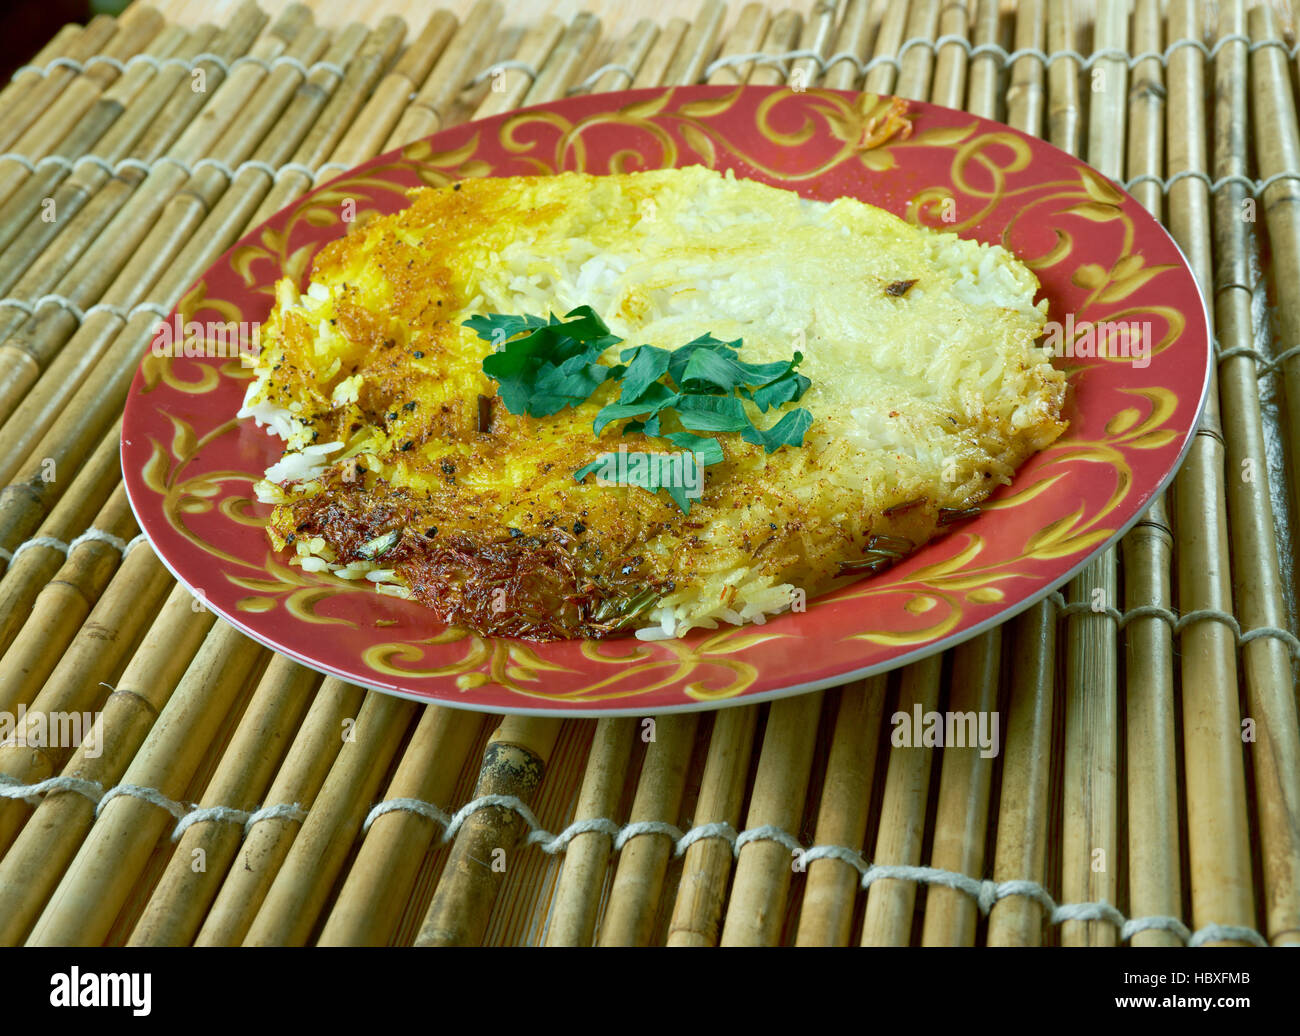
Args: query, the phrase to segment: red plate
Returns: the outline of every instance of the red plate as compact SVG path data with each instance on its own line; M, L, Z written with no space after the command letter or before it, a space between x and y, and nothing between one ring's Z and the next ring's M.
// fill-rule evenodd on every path
M761 700L835 684L935 653L1010 617L1060 585L1131 526L1171 477L1190 443L1208 389L1210 351L1203 297L1175 243L1134 199L1089 167L1046 143L969 114L925 104L836 91L696 86L577 97L463 125L379 157L314 191L244 238L197 281L178 306L181 321L262 321L270 312L272 284L287 271L303 286L316 250L345 231L344 214L391 213L405 206L405 188L466 177L546 174L566 169L605 173L704 163L824 201L845 195L881 206L911 221L1006 246L1037 272L1054 322L1145 324L1150 355L1088 356L1088 340L1055 361L1070 374L1069 432L987 502L984 513L889 569L759 625L696 631L679 641L642 642L632 638L543 644L477 635L438 624L418 605L376 593L371 586L305 572L270 551L262 526L269 509L254 500L251 485L279 457L282 441L235 417L250 377L237 358L145 356L126 407L121 453L127 489L139 523L170 570L219 614L255 639L316 669L418 700L511 713L646 714Z

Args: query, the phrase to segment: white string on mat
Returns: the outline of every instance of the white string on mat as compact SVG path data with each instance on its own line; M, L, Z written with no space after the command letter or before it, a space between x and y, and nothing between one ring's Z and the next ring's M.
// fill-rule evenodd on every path
M160 59L151 55L136 55L124 62L109 55L95 55L82 62L66 57L59 57L42 66L28 64L19 67L10 78L14 81L21 75L33 72L44 78L54 69L62 67L80 73L98 63L109 64L119 72L124 72L135 64L144 63L156 69L175 65L190 71L205 63L216 65L225 75L244 64L254 64L269 72L280 66L292 66L306 77L318 71L327 71L340 78L344 76L346 69L334 62L320 60L308 65L293 55L281 55L269 60L252 55L244 55L230 62L215 53L205 52L189 59L176 57Z
M818 51L802 49L776 54L758 52L721 57L708 65L703 74L705 80L718 70L750 63L781 67L791 60L807 59L815 62L822 73L842 61L851 61L860 77L882 64L889 64L897 68L908 51L914 47L926 47L936 52L947 45L960 46L971 59L986 54L994 54L1008 67L1026 56L1036 59L1046 67L1067 58L1076 62L1082 70L1087 70L1100 61L1122 61L1131 69L1146 61L1157 60L1164 66L1178 49L1190 46L1198 48L1208 60L1214 60L1223 46L1233 42L1245 43L1252 53L1263 47L1277 46L1294 60L1299 45L1288 48L1282 41L1273 39L1252 42L1248 36L1231 34L1218 39L1212 48L1199 39L1186 38L1174 41L1162 51L1146 51L1132 55L1120 49L1106 49L1087 54L1069 48L1050 52L1037 48L1022 48L1010 51L995 43L972 44L965 36L946 34L933 39L926 37L912 37L902 43L895 54L882 54L865 61L853 52L840 51L824 59Z
M1168 193L1174 184L1183 179L1194 178L1204 182L1213 194L1229 184L1240 184L1248 188L1257 198L1276 183L1286 180L1300 181L1300 171L1285 171L1277 173L1263 180L1257 180L1237 174L1230 175L1214 180L1202 170L1180 170L1166 179L1153 174L1141 174L1123 182L1126 189L1130 191L1136 186L1147 181L1160 184L1164 193Z
M1214 337L1212 344L1217 363L1222 363L1229 359L1240 356L1252 357L1257 366L1256 376L1261 377L1276 373L1291 359L1300 355L1300 344L1292 346L1271 357L1250 346L1239 346L1223 349L1218 339ZM1222 283L1215 286L1215 293L1233 289L1242 290L1253 296L1256 290L1249 285L1238 283Z
M83 323L91 316L100 311L108 312L124 321L129 321L142 312L154 313L160 319L166 319L171 309L160 303L146 300L127 307L105 302L96 303L84 311L75 303L64 296L56 294L46 294L32 301L15 298L0 298L0 307L8 307L17 309L30 317L47 304L57 305L68 311L79 323Z
M55 537L38 536L25 541L18 546L11 552L0 547L0 559L12 564L26 550L42 547L58 551L66 557L80 544L91 541L102 542L114 547L124 557L138 544L147 540L142 532L128 542L115 535L92 526L68 543Z
M1048 596L1056 604L1061 617L1079 614L1105 616L1116 622L1119 630L1138 618L1157 617L1169 625L1172 633L1177 634L1190 624L1202 621L1215 621L1227 626L1232 631L1238 648L1263 637L1278 638L1286 644L1292 657L1300 661L1300 637L1289 630L1280 627L1264 626L1243 630L1238 619L1230 613L1217 609L1200 609L1181 614L1157 605L1144 605L1122 612L1113 607L1096 608L1088 601L1066 603L1061 592L1057 591Z
M636 78L636 71L623 64L612 62L600 66L581 82L568 88L567 93L570 95L588 92L606 73L616 71L626 76L630 82Z
M986 916L1001 899L1019 896L1039 902L1049 923L1056 925L1069 921L1104 921L1118 927L1121 941L1127 941L1141 931L1155 929L1170 932L1190 948L1218 941L1242 941L1265 947L1268 941L1258 932L1248 927L1209 924L1192 933L1180 919L1161 915L1128 919L1114 906L1105 902L1058 904L1041 884L1027 880L992 881L940 868L920 866L870 864L857 850L836 844L803 848L793 835L774 825L764 825L738 833L727 823L702 824L684 832L667 822L644 821L620 825L606 817L577 820L557 835L542 828L530 808L515 796L487 795L474 799L450 815L432 803L410 797L385 800L373 807L362 825L363 835L380 815L406 811L443 824L442 842L451 841L466 820L481 809L498 808L513 810L530 829L523 844L536 846L551 856L565 851L572 840L580 834L599 833L611 838L614 851L619 851L633 838L654 833L674 839L673 855L680 858L695 841L715 838L727 842L736 858L747 843L773 841L801 856L803 865L823 859L836 859L857 870L863 890L880 880L899 880L950 888L968 895ZM125 795L149 802L178 819L171 837L174 842L194 823L209 822L242 824L245 834L261 819L282 818L302 823L309 811L297 803L284 803L247 810L223 806L200 807L175 801L156 789L126 784L106 790L99 783L71 777L53 777L30 785L0 773L0 799L21 799L36 805L42 795L57 792L79 793L96 804L96 817L111 799Z

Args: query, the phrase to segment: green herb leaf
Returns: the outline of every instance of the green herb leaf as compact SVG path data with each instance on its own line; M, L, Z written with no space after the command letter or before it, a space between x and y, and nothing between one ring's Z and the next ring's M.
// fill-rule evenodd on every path
M621 342L590 307L583 306L566 314L563 322L552 315L548 321L536 316L510 317L494 314L490 318L473 317L464 322L482 339L495 341L524 331L524 336L505 341L503 348L486 356L481 369L498 383L498 393L509 412L539 417L552 415L567 406L575 406L585 401L604 381L624 371L597 363L599 356L612 345Z
M730 343L724 342L716 338L709 332L674 350L671 355L667 374L677 386L683 386L687 366L694 355L698 352L715 353L726 358L735 359L737 355L736 349L741 346L742 340L738 339Z
M671 391L668 387L659 382L651 382L640 398L630 403L615 403L606 405L598 411L593 426L594 433L599 436L610 423L621 419L641 417L646 414L650 419L655 417L664 409L675 405L680 398L679 394Z
M678 400L675 407L682 425L692 430L729 432L744 431L752 426L741 400L735 396L683 395Z
M752 390L741 388L739 393L752 400L762 412L800 399L811 383L808 378L793 371L792 363L788 372L773 380Z
M533 315L511 315L494 313L483 316L473 316L462 324L474 331L480 339L498 344L504 342L522 332L548 326L548 323L559 323L558 319L552 315L549 319Z
M725 457L720 443L715 438L699 436L686 432L668 433L663 436L675 445L694 453L698 462L705 466L722 462Z
M812 422L812 415L808 410L801 408L788 412L771 428L765 430L754 427L744 432L743 437L746 441L763 446L766 452L770 454L783 445L801 446L805 435Z
M622 378L622 387L619 403L629 404L637 400L648 387L666 373L670 358L670 352L647 344L621 352L620 359L630 361Z

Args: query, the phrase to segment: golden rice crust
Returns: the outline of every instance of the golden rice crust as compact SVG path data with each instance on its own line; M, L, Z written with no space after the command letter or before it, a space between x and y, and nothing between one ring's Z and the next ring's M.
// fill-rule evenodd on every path
M409 207L356 228L317 255L307 293L280 282L244 411L287 436L286 457L319 461L299 479L280 477L268 533L271 543L340 573L387 581L430 607L440 620L486 633L536 638L595 637L650 624L676 636L693 626L762 617L802 593L810 598L839 583L845 562L880 560L920 545L981 500L1063 431L1064 378L1037 343L1045 319L1033 274L1006 251L917 227L858 201L808 202L787 191L694 167L634 174L496 178L412 191ZM718 434L726 460L707 468L702 498L684 515L665 493L573 480L573 472L611 450L669 451L666 440L619 434L617 422L595 438L592 418L619 390L609 381L587 402L542 419L510 414L481 366L492 347L461 324L475 314L563 313L588 304L626 341L602 358L613 365L619 349L646 343L672 349L709 331L721 340L743 339L742 360L786 360L798 349L811 385L800 402L815 418L803 444L768 454L736 433ZM780 414L753 411L756 423L769 427ZM309 447L342 443L318 458Z

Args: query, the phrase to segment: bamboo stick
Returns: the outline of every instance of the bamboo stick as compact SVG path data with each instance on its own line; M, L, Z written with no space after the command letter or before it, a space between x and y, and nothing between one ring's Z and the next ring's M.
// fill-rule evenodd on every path
M725 6L722 0L704 0L694 18L663 77L663 83L670 85L691 85L701 82L704 71L717 49L725 14ZM641 83L648 86L656 83Z
M540 103L563 95L568 84L577 77L596 44L600 34L601 23L599 19L590 13L584 12L577 15L563 33L559 41L539 69L539 73L520 103L524 107Z
M815 0L797 43L797 49L815 51L823 60L830 55L830 48L835 32L835 24L840 0ZM811 85L817 85L821 78L821 66L811 58L794 59L788 79L790 84L801 89Z
M671 18L657 33L649 50L641 62L630 88L639 89L672 82L668 78L668 70L675 57L680 52L692 24L683 18ZM598 88L605 89L599 82Z
M467 80L479 71L486 58L491 39L499 29L502 8L493 0L477 0L470 13L446 45L443 56L404 111L380 151L386 151L436 132L447 123L453 103Z
M715 716L694 816L695 825L725 823L734 830L739 828L759 710L757 704L720 710ZM733 857L731 844L719 839L700 839L687 848L679 881L667 939L668 946L715 946L718 941Z
M980 747L945 745L930 866L974 876L983 872L983 856L994 755L1001 749L998 743L989 754ZM997 712L1001 640L1001 629L994 629L957 647L954 652L948 709L958 713L974 713L978 723L1001 718ZM971 945L975 941L976 905L963 892L931 885L926 894L922 944L927 945ZM962 103L962 83L950 81L965 65L939 60L930 100L935 103L953 105ZM971 95L971 103L991 110L996 103L993 95ZM963 24L948 26L948 31L964 31L965 9L957 8Z
M928 99L929 86L934 63L934 52L928 44L913 46L900 56L895 91L899 96L923 100ZM938 21L938 0L914 0L909 4L905 40L920 39L931 41L935 38Z
M1002 117L1002 108L1009 95L1005 99L999 91L1002 63L998 55L992 51L973 55L969 61L967 110L986 118L995 119ZM976 0L976 10L972 18L973 30L970 34L974 46L999 44L1001 27L997 0ZM1038 10L1037 21L1041 25L1041 0L1028 0L1027 4L1017 4L1016 21L1018 27L1024 17L1034 18L1034 8Z
M1055 680L1057 628L1055 606L1042 601L1014 620L1011 629L1014 663L1000 795L993 876L996 881L1027 880L1048 886L1048 836L1053 807L1049 794L1053 769L1053 716L1057 713ZM987 945L1040 945L1044 918L1041 906L1030 897L1017 896L1000 899L990 910ZM1039 63L1032 58L1015 62L1020 81L1029 87L1008 106L1010 124L1037 137L1042 134L1043 102L1034 100L1034 84L1041 85L1043 75ZM1016 47L1042 46L1044 9L1040 3L1028 3L1017 11ZM1052 105L1067 115L1075 92L1072 78L1054 77ZM1024 60L1033 62L1033 71L1018 70ZM1064 99L1055 94L1064 88Z
M124 904L158 838L175 820L169 812L143 799L124 794L102 804L99 816L59 883L28 938L27 945L85 945L102 942ZM214 733L263 654L263 649L223 622L217 622L122 777L122 783L156 789L172 800L180 800Z
M1080 64L1074 57L1063 57L1049 65L1047 71L1049 97L1048 110L1048 140L1055 146L1075 155L1081 152L1081 118L1079 84ZM1047 0L1047 48L1050 53L1077 49L1072 0Z
M876 36L872 59L883 58L892 59L883 61L866 74L863 89L866 93L887 94L892 93L900 68L895 64L900 46L905 38L905 26L910 19L911 5L891 3L886 5Z
M35 207L31 199L13 199L17 209L0 227L0 241L6 245L0 256L0 289L30 299L52 290L98 235L146 174L141 169L127 164L112 175L95 163L77 166L51 195L58 218L53 223L30 219ZM213 110L235 116L238 106L230 104L238 92L227 87L222 66L209 59L197 62L194 74L175 66L160 69L143 102L131 106L100 143L96 153L113 165L125 159L151 164L176 143L210 96ZM253 0L247 0L206 50L227 62L243 55L266 19ZM252 56L265 58L277 56L297 20L298 5L291 5L282 19L253 47ZM162 189L163 169L150 170L148 201L160 195L159 208L171 193ZM0 317L0 336L6 337L23 322L10 311ZM236 69L236 81L260 75L262 70L254 64ZM170 165L168 174L173 190L184 179L180 166ZM204 154L188 155L179 144L171 156L190 163ZM204 90L192 89L200 81L193 76L202 74ZM162 101L162 110L154 112L155 102ZM58 236L58 248L47 247ZM205 149L215 138L200 142Z
M906 942L908 932L901 928L901 912L905 906L909 916L915 897L915 887L907 882L902 890L895 888L897 882L890 880L883 890L869 889L862 938L864 946L881 940ZM932 62L928 47L917 46L912 48L897 68L891 62L883 62L867 74L865 88L868 92L883 93L896 92L899 96L924 100L929 90L929 78ZM934 5L922 4L903 11L893 6L887 8L876 42L875 57L896 55L903 39L917 38L932 39L937 21L937 10ZM903 670L905 683L916 695L939 694L939 666L928 661L908 666ZM907 844L883 846L878 842L877 852L908 854L913 849ZM916 801L900 798L892 805L900 814L919 805ZM912 59L912 54L926 50L926 58ZM922 826L924 817L924 806L920 804ZM896 794L907 794L896 785ZM918 841L914 851L921 851Z
M1129 909L1134 917L1182 915L1178 818L1172 629L1155 615L1133 619L1127 624L1125 709ZM1147 607L1170 609L1172 602L1169 576L1173 541L1163 494L1122 542L1126 610ZM1162 138L1165 90L1160 61L1152 57L1135 66L1129 93L1130 117L1126 159L1128 176L1160 175L1163 167ZM1133 22L1133 49L1140 53L1159 52L1161 42L1159 4L1154 0L1139 0ZM1134 186L1134 195L1157 219L1162 215L1163 193L1158 183L1146 181ZM1133 945L1180 945L1175 934L1155 928L1134 934Z
M519 107L532 84L526 72L518 69L503 69L494 74L489 92L473 114L472 119L481 119ZM529 28L520 44L516 59L540 73L542 67L565 35L565 28L561 20L552 15L545 15Z
M860 851L865 841L887 682L882 675L845 687L840 698L815 830L815 843L820 846L842 846ZM808 864L806 883L796 937L796 946L845 946L849 944L860 873L846 861L823 857Z
M1044 101L1043 65L1037 58L1027 55L1016 60L1011 67L1011 78L1006 97L1009 124L1036 136L1041 136ZM1014 50L1043 49L1045 42L1045 25L1043 17L1043 0L1025 0L1017 6Z
M749 830L771 824L797 838L801 828L823 695L819 692L778 700L770 708L746 823ZM750 842L740 850L720 942L724 946L753 945L774 945L780 936L793 865L792 853L784 844L767 839Z
M177 584L156 617L141 647L137 650L96 720L94 746L87 740L78 748L60 775L98 783L108 789L120 780L213 624L214 615L206 610L194 611L191 593ZM0 856L0 945L15 945L24 939L93 823L95 803L71 790L47 792L7 853Z
M1118 636L1116 624L1103 610L1120 606L1116 551L1109 549L1087 566L1068 586L1067 599L1091 610L1073 614L1067 620L1064 781L1065 793L1062 845L1062 892L1068 902L1118 902L1119 845ZM1087 154L1089 162L1102 173L1116 180L1122 176L1127 66L1121 58L1105 58L1094 63L1090 81ZM1093 52L1127 49L1127 15L1123 2L1109 0L1098 6ZM1064 922L1060 933L1064 945L1112 945L1119 935L1114 925L1104 920Z
M147 547L140 545L129 554L114 580L60 656L52 652L51 673L28 704L26 744L0 746L0 772L31 784L55 775L77 746L48 744L39 749L32 747L31 733L57 713L81 714L98 709L111 686L142 635L147 616L157 607L167 590L169 576ZM0 803L0 853L6 849L31 811L21 800L5 800Z
M491 909L505 871L492 867L497 861L508 867L509 854L525 832L526 823L515 811L491 805L470 815L460 828L415 942L416 946L478 945L482 941ZM560 729L559 719L506 716L490 738L473 796L510 795L528 803L541 781Z
M396 927L404 904L418 876L424 853L437 830L433 820L406 810L377 816L363 842L318 940L318 945L374 945L386 942ZM429 705L423 711L411 741L383 798L388 799L411 799L446 804L483 721L481 714Z
M779 55L795 48L802 28L802 16L795 10L787 9L777 13L768 26L760 49L764 54ZM788 61L777 64L756 64L748 80L752 85L779 85L788 81L789 71Z
M877 865L919 865L922 847L927 800L934 750L915 742L912 746L894 747L890 753L875 849L870 858ZM906 945L910 934L917 889L915 882L885 877L876 880L868 887L860 945ZM896 714L911 718L919 705L922 714L937 710L940 691L939 684L942 660L938 655L903 668ZM913 731L913 736L919 740L919 732Z
M643 833L628 840L620 852L604 916L600 924L598 942L599 946L641 946L647 944L652 932L674 843L672 836L658 833ZM698 713L689 713L658 717L655 721L655 738L647 750L631 811L630 822L666 821L674 824L680 815L681 803L698 721Z
M1267 936L1275 945L1300 943L1300 792L1300 730L1293 693L1295 675L1286 645L1275 637L1253 640L1242 648L1249 716L1256 722L1257 740L1250 745L1262 856ZM1252 357L1240 355L1225 359L1218 368L1227 456L1227 484L1236 601L1244 629L1287 626L1273 509L1267 478L1266 450L1257 367ZM1215 316L1220 341L1224 350L1254 346L1252 274L1245 217L1248 189L1241 183L1229 183L1215 195ZM1214 178L1249 175L1247 128L1248 58L1246 42L1224 43L1215 62ZM1241 0L1220 8L1219 37L1245 33L1246 21Z
M109 543L94 538L80 544L67 557L52 580L38 594L29 619L16 634L0 662L0 711L11 712L20 704L27 704L53 669L104 592L122 560L119 548ZM122 540L128 540L138 531L123 490L119 487L96 516L95 526Z
M37 537L67 542L89 526L119 480L120 427L115 425L75 476L72 487L38 529ZM26 548L14 558L0 579L0 656L6 650L25 621L39 592L57 572L67 558L62 549L46 542Z
M361 115L352 122L331 157L332 162L349 168L382 151L384 142L407 112L413 110L417 89L423 85L444 54L450 54L449 43L456 36L458 20L444 9L433 13L420 35L407 47L398 63L376 88ZM288 190L287 182L292 173L284 173L277 182L277 187L269 200L279 201L282 187ZM305 192L310 185L304 183L294 194ZM279 210L274 207L267 215Z
M1052 768L1052 739L1055 687L1056 615L1054 605L1040 602L1012 621L1010 633L1014 647L1009 716L1006 729L993 875L995 881L1028 880L1046 886L1049 796ZM986 944L993 946L1039 946L1044 918L1042 907L1032 898L1016 896L999 899L990 912Z
M566 846L563 865L552 902L546 935L546 946L591 946L613 841L608 833L592 831L578 834ZM608 717L597 722L573 821L613 817L619 805L637 725L632 718Z
M729 56L758 52L764 38L770 18L770 12L762 3L753 2L745 4L723 45L723 56ZM755 64L751 61L716 69L706 80L711 85L743 84L748 81Z
M224 807L247 811L257 808L321 677L282 655L273 656L198 804L201 808ZM221 879L236 856L243 833L242 824L226 820L199 821L185 830L129 939L127 945L186 945L191 942L220 886Z
M944 743L930 866L971 876L982 875L994 755L1000 750L1000 731L987 750L983 743L958 745ZM947 710L959 714L975 714L979 735L985 733L984 720L989 717L988 733L993 733L992 718L997 718L1001 633L998 627L955 648ZM927 888L921 943L930 946L967 946L975 944L977 905L965 892L933 884Z
M274 815L261 819L249 828L239 849L237 863L230 868L194 942L195 946L234 946L242 942L293 844L302 822L293 816ZM364 699L363 690L331 676L322 683L264 800L268 805L295 804L305 810L312 809L349 732L355 737L355 719Z
M962 108L967 86L967 51L957 42L947 42L938 48L935 58L934 83L930 98L932 103L952 108ZM937 31L938 37L953 36L967 38L969 34L969 14L965 0L948 0L941 8ZM989 93L991 97L995 90L995 82Z
M1255 923L1235 640L1232 631L1221 623L1209 620L1184 625L1180 633L1184 753L1196 764L1186 766L1186 798L1193 923L1198 928L1211 923L1250 926ZM1179 610L1184 614L1203 609L1231 611L1232 603L1223 463L1224 457L1216 379L1212 378L1205 413L1174 484L1173 505ZM1183 46L1169 60L1169 120L1167 172L1208 169L1203 121L1205 88L1203 55ZM1213 289L1208 188L1196 178L1183 178L1169 190L1169 230L1182 249L1203 293ZM1199 38L1202 31L1200 8L1191 0L1177 0L1168 12L1168 34L1175 38Z
M659 32L653 21L647 18L639 20L629 34L620 43L613 56L612 63L619 65L633 73L630 77L623 69L610 69L600 76L590 89L592 93L608 92L630 88L638 71L657 40Z
M879 13L873 0L849 0L839 26L832 54L851 54L863 62L870 53L879 19ZM823 78L825 88L847 90L853 88L860 76L857 67L851 60L843 59L829 65Z
M1252 6L1248 19L1253 46L1250 63L1252 98L1256 114L1255 158L1259 176L1264 179L1300 169L1300 134L1284 49L1263 43L1281 38L1272 11ZM1277 302L1277 353L1283 353L1300 344L1300 294L1296 287L1300 272L1300 220L1293 214L1300 188L1294 180L1280 179L1257 199L1266 217ZM1300 498L1300 487L1295 479L1300 453L1300 432L1295 410L1300 394L1300 362L1292 355L1281 364L1285 403L1284 442L1288 456L1292 509Z
M0 114L0 150L7 150L37 118L54 103L62 92L79 74L67 65L48 69L46 74ZM118 30L114 19L106 15L96 15L76 37L70 37L61 56L82 63L103 50Z

